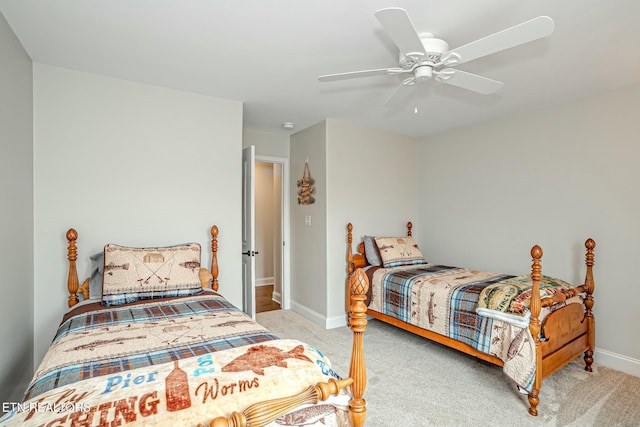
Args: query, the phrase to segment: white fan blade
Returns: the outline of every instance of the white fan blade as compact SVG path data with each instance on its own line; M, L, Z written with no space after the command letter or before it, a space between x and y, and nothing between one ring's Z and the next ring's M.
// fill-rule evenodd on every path
M474 74L450 68L440 71L440 75L437 80L447 84L470 90L485 95L491 94L501 89L504 83Z
M425 54L423 45L413 24L406 11L400 8L387 8L379 10L374 14L394 42L405 56L424 56Z
M457 54L460 58L456 64L460 64L526 43L532 41L542 38L552 33L554 29L554 22L549 16L541 16L533 19L464 45L454 49L444 54L443 57L453 53Z
M400 68L386 68L382 69L378 69L349 72L334 74L319 76L318 80L322 82L333 81L364 77L383 75L391 75L408 72L412 70L404 70Z

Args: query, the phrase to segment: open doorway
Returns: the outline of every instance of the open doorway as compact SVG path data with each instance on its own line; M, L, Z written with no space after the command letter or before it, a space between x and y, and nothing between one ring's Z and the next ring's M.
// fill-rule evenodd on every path
M287 266L286 235L288 222L285 220L287 211L286 176L286 159L256 156L255 169L255 245L257 256L255 260L255 275L256 279L255 300L256 313L284 308L288 308L287 285L285 267Z

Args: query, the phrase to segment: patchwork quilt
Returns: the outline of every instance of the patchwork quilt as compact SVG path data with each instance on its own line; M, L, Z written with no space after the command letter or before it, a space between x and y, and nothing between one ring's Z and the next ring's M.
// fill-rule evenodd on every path
M200 423L206 424L218 416L228 416L234 411L241 411L254 403L297 394L310 386L333 377L340 378L331 368L330 361L311 345L294 340L279 339L219 295L208 293L203 295L92 310L69 317L61 324L50 348L35 374L22 402L13 404L13 409L0 420L0 426L101 426L114 425L194 426ZM341 394L322 404L299 408L269 425L350 426L347 408L349 395Z
M528 326L529 315L528 310L532 282L529 276L514 277L514 276L434 264L411 265L376 270L372 276L370 309L393 317L416 326L451 338L464 343L483 353L496 356L504 362L504 373L525 390L531 391L535 374L535 345ZM571 286L564 282L544 277L541 286L543 296L552 294L562 287Z

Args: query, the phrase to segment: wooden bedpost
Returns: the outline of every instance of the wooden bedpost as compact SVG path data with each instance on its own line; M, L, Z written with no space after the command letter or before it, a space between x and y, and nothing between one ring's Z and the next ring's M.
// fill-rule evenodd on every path
M79 303L78 293L83 293L83 300L88 300L90 296L90 278L87 278L79 287L79 282L76 265L77 255L77 249L76 242L78 235L76 229L71 228L66 232L66 237L68 241L68 253L67 257L69 262L67 285L69 294L68 301L68 307L70 308Z
M586 308L585 313L585 318L588 322L589 328L588 336L589 348L584 354L585 370L592 373L593 354L595 347L595 319L592 310L594 303L593 294L595 287L593 274L594 256L594 249L596 245L595 241L590 238L585 241L586 253L586 257L585 261L586 267L586 277L585 279L586 295L584 303Z
M67 288L69 291L69 298L68 302L70 308L78 303L78 272L76 268L76 261L78 258L78 249L76 245L76 241L78 238L78 232L71 227L67 233L67 240L69 244L67 248L67 258L69 261L69 273L67 276Z
M363 398L367 380L364 354L363 335L366 330L367 320L366 312L367 308L364 303L369 285L368 278L362 269L358 268L349 278L352 304L349 313L349 325L353 332L353 344L349 376L355 381L352 385L352 397L349 403L351 421L354 427L361 427L364 425L366 416L366 402Z
M412 237L412 222L408 222L407 225L407 235L408 237Z
M539 245L535 245L531 250L531 255L533 259L531 276L533 284L530 301L530 308L531 316L529 328L535 344L536 358L536 369L533 387L528 396L530 407L528 411L532 416L538 416L537 406L539 403L539 392L542 380L542 352L541 343L539 337L541 325L539 318L542 306L540 294L540 288L539 284L541 279L541 259L543 252Z
M217 292L219 287L218 278L219 271L217 255L218 245L218 235L219 231L218 227L215 225L210 228L211 240L211 246L212 254L211 265L212 283L212 289Z
M76 265L77 255L77 249L76 242L78 235L75 229L72 228L67 231L66 236L68 243L68 253L67 257L69 262L67 283L69 295L68 300L68 306L71 307L78 303L79 301L77 294L79 286L79 283Z
M353 256L352 249L352 234L353 226L350 222L347 225L347 282L345 300L345 304L346 312L350 314L351 306L351 294L352 294L349 283L349 280L354 270Z

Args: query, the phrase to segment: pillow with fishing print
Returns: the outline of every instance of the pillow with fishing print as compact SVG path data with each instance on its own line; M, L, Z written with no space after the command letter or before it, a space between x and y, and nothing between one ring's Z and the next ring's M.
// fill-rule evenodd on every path
M415 242L412 237L377 237L374 239L380 254L383 267L387 268L396 266L422 264L426 262L418 246Z
M138 248L109 244L104 247L104 261L102 291L102 306L115 306L139 300L194 295L204 292L199 278L201 246L197 243L188 244L160 247Z

